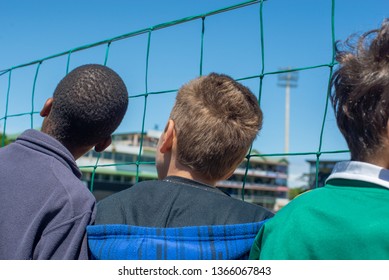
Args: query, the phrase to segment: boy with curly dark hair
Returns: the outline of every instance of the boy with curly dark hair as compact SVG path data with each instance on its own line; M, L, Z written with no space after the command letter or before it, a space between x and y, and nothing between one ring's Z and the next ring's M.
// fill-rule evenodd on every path
M56 88L53 97L47 100L40 113L44 120L40 131L29 129L22 133L14 143L0 149L0 203L2 211L0 218L0 259L88 259L88 252L85 231L87 225L92 224L95 218L95 198L80 180L81 173L75 161L93 147L99 152L104 150L111 142L111 135L120 123L127 109L128 101L127 89L121 78L110 68L100 65L91 64L78 67L63 78Z

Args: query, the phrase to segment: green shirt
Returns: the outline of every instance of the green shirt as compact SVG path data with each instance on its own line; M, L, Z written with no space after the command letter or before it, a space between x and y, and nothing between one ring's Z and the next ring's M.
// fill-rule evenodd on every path
M268 222L262 227L256 238L250 254L250 259L295 259L299 260L310 259L336 260L344 259L348 260L355 259L363 260L372 259L384 259L389 260L389 190L386 185L368 182L356 175L357 181L333 176L323 188L313 190L305 193L296 198L281 210ZM388 175L389 171L384 169L384 175ZM378 179L383 169L376 174Z

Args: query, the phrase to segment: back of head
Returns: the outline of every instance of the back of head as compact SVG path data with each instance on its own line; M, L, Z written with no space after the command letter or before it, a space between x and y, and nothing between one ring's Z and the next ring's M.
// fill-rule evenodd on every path
M360 36L356 42L352 42L355 37L350 37L344 45L345 50L340 50L338 43L337 48L337 56L336 58L339 63L339 68L335 73L332 80L334 90L331 97L339 129L345 138L351 152L352 160L367 161L376 156L382 146L383 140L387 138L387 127L389 115L389 22L385 20L380 29L369 31Z
M66 146L86 146L93 145L111 135L119 125L123 118L127 109L128 101L128 95L126 87L119 75L109 68L105 66L93 64L79 66L73 70L60 81L55 90L53 98L53 103L50 115L49 133L61 142Z
M179 90L170 118L174 121L177 138L177 161L181 164L188 167L205 178L212 180L218 180L222 179L239 164L247 153L262 124L262 114L256 98L249 89L225 75L212 73L190 81Z

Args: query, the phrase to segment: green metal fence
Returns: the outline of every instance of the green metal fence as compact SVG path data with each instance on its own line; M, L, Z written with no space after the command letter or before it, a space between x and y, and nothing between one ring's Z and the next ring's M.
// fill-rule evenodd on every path
M34 128L34 115L39 114L35 105L36 83L40 76L40 70L42 65L48 61L57 59L61 57L66 57L66 74L69 70L73 54L97 47L105 46L105 55L103 59L103 64L106 65L109 60L111 47L118 42L142 35L147 36L147 40L145 66L145 92L138 94L130 95L129 99L144 99L143 116L141 130L143 136L145 129L145 123L146 111L149 99L156 95L162 95L176 92L178 89L167 89L155 92L149 91L149 64L150 52L153 42L153 35L160 30L166 29L192 21L201 21L201 27L198 35L199 45L198 75L203 75L204 47L205 35L207 31L207 19L215 15L226 14L234 10L241 9L248 6L258 11L260 22L258 29L260 36L261 62L258 66L259 72L245 77L238 78L237 81L245 81L249 80L257 82L259 87L257 95L260 104L263 92L263 82L267 77L284 73L300 71L300 72L320 68L328 69L328 79L327 88L323 90L323 97L326 100L325 105L324 114L322 118L320 134L318 137L317 149L313 151L284 153L260 154L250 151L247 157L246 179L250 159L254 157L282 157L305 156L316 156L316 185L318 182L319 163L322 155L329 154L348 153L348 150L332 150L326 151L322 149L323 136L329 104L330 82L336 63L334 59L335 31L335 0L330 0L332 5L331 14L331 31L332 57L327 63L318 65L312 65L302 68L292 68L284 70L268 72L266 70L266 51L264 43L267 37L266 30L263 22L263 18L266 8L267 1L257 0L246 2L201 14L183 18L134 31L111 38L78 47L52 55L23 64L12 67L8 69L0 70L0 76L8 76L5 105L5 113L0 119L0 125L2 124L2 133L1 146L6 145L7 123L11 118L18 118L24 116L30 116L30 128ZM23 68L35 66L35 73L30 96L24 100L29 101L31 110L18 114L8 114L10 94L10 90L13 85L13 73ZM137 177L139 173L139 166L146 164L154 164L154 162L144 162L140 161L143 142L143 138L141 138L138 160L135 162L126 162L114 164L126 165L131 164L136 165ZM99 163L99 157L93 166L82 166L79 168L93 168L91 183L93 191L94 176L97 169L106 166ZM242 185L245 186L245 178Z

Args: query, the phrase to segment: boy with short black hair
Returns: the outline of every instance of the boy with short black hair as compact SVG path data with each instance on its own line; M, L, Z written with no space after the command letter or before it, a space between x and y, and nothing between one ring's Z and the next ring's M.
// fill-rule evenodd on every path
M0 149L0 203L2 211L0 218L0 259L88 259L88 252L86 238L86 226L92 224L95 218L95 199L80 179L82 174L74 161L93 147L99 152L104 150L111 142L111 135L121 122L128 105L128 96L126 87L121 78L110 68L100 65L91 64L78 67L65 76L56 87L53 97L47 100L40 113L44 120L40 131L29 129L22 133L12 144Z

